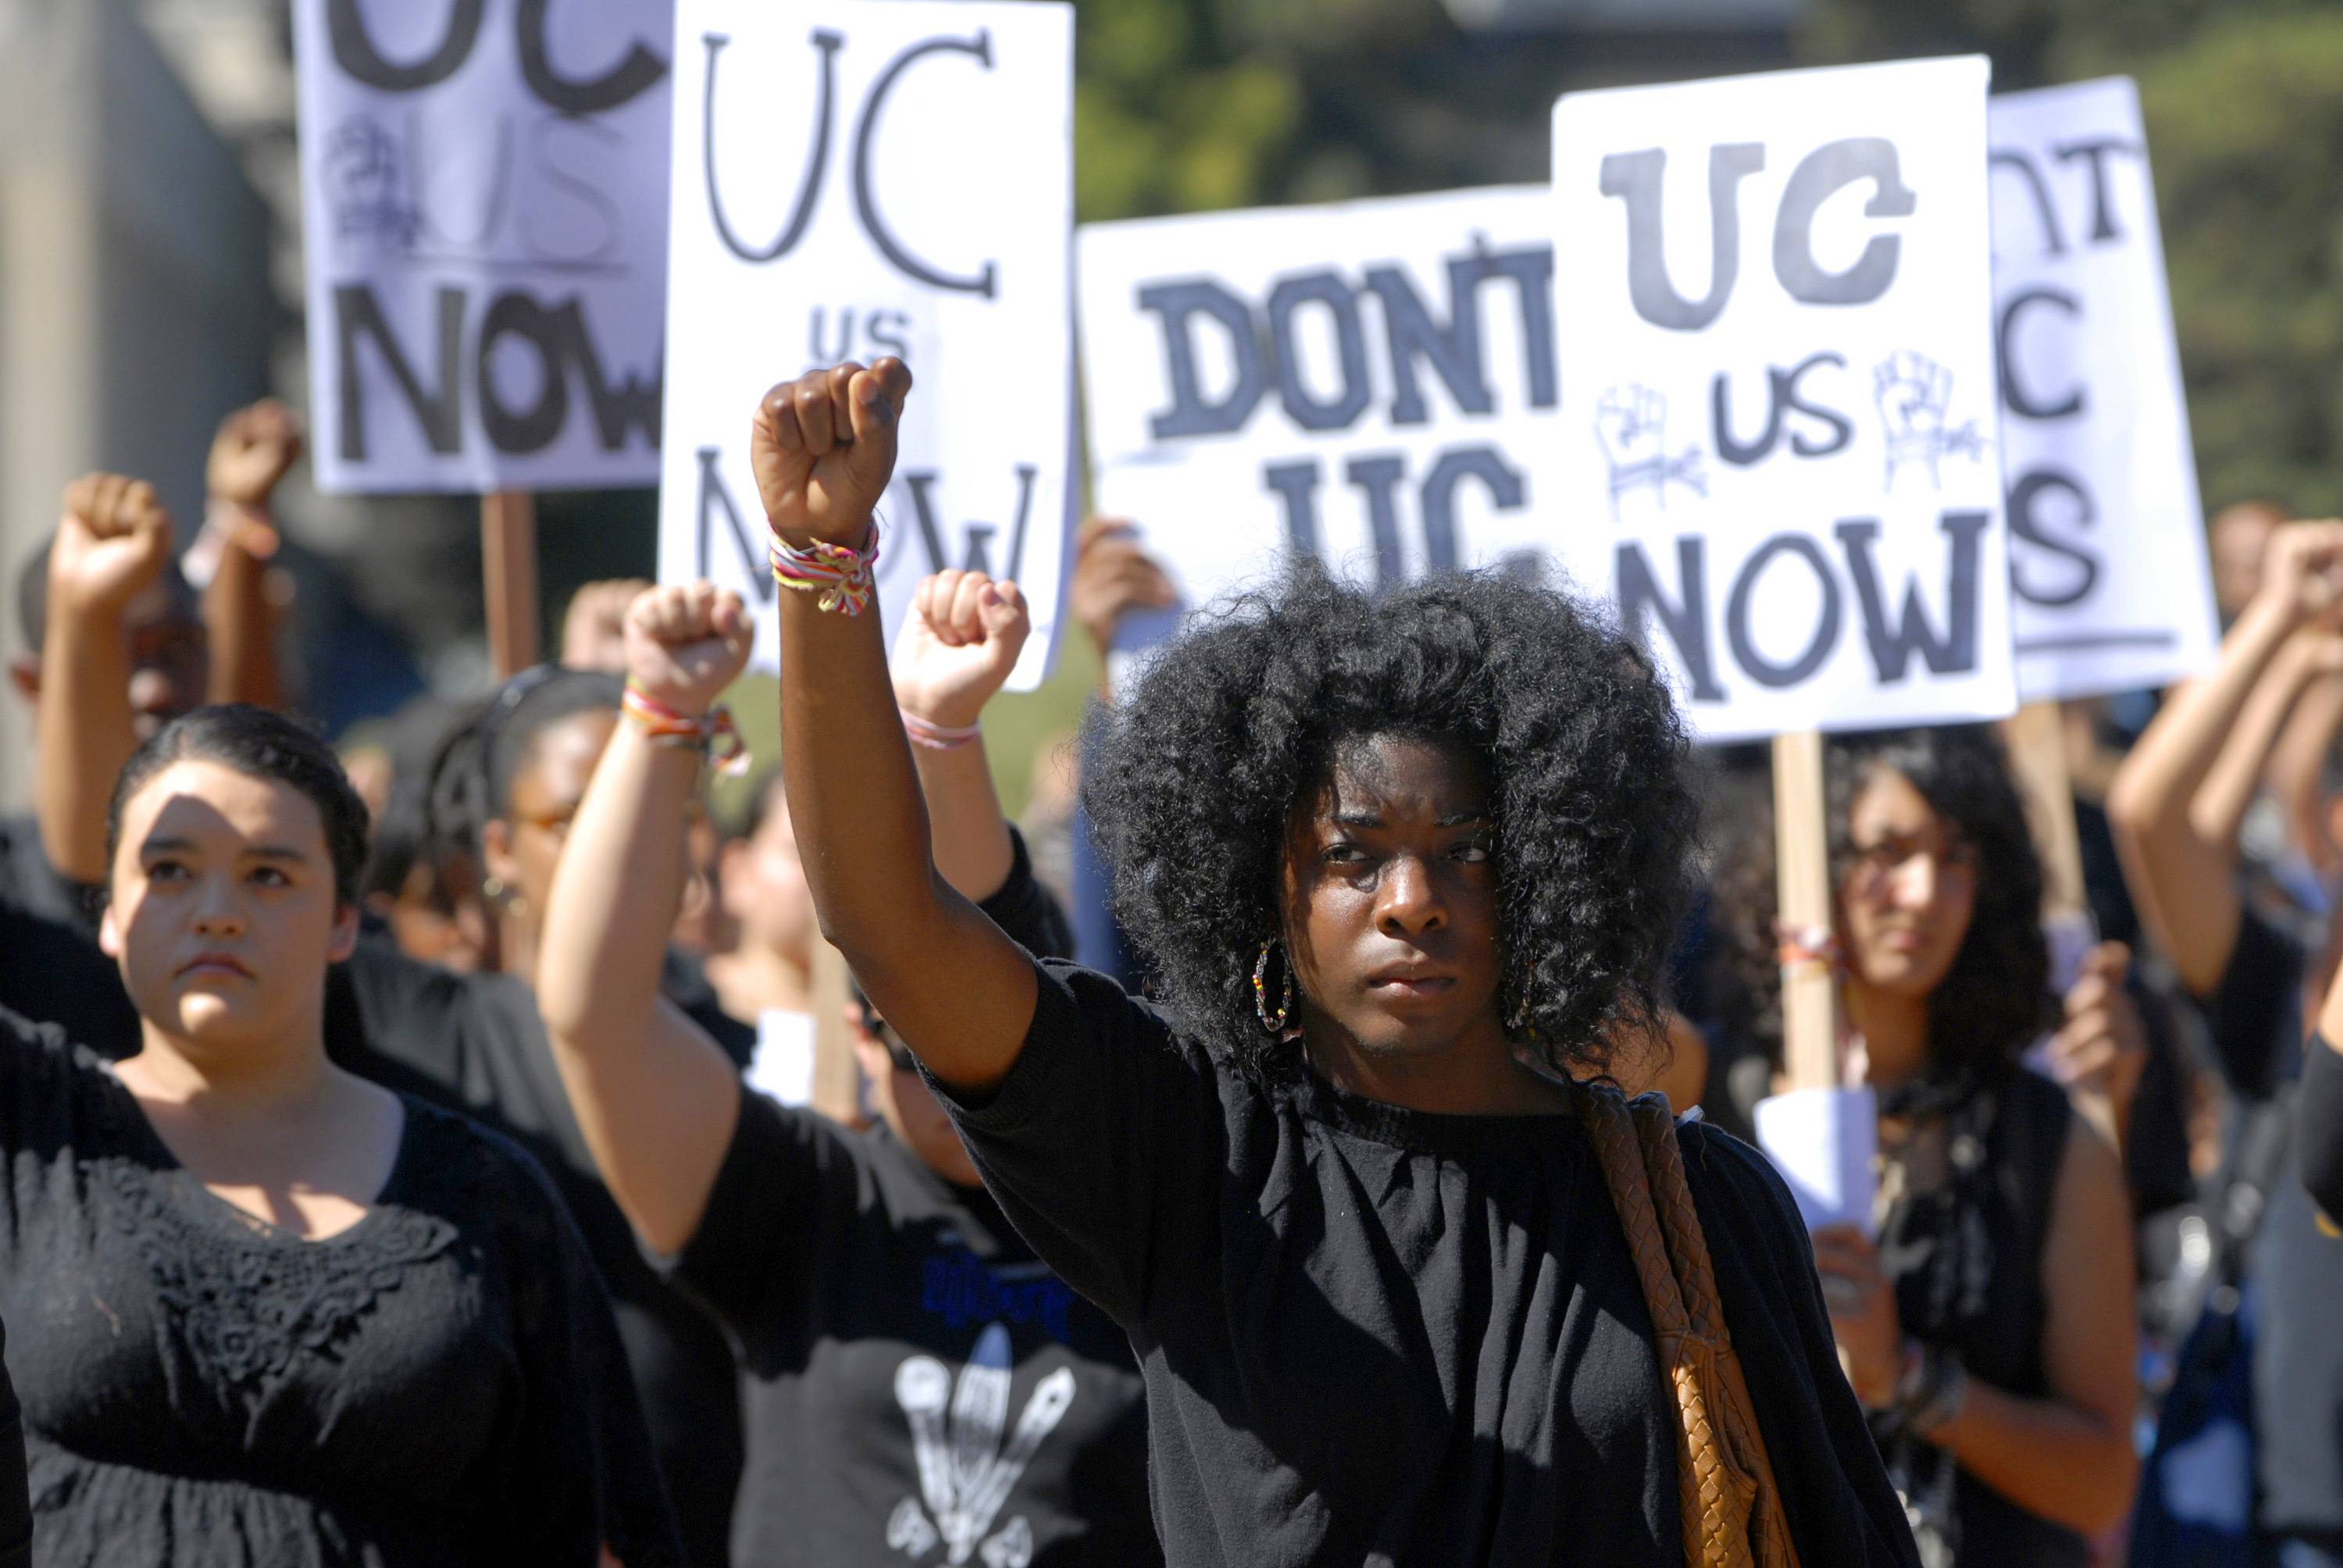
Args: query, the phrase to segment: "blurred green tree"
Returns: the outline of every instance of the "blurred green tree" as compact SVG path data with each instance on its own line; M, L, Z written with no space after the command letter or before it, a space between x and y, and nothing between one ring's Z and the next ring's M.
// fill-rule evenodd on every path
M1817 63L1974 50L1992 56L1997 89L2127 73L2139 82L2201 483L2207 508L2258 496L2311 516L2343 512L2343 7L2304 0L1945 0L1925 10L1903 0L1815 0L1800 40L1801 55Z

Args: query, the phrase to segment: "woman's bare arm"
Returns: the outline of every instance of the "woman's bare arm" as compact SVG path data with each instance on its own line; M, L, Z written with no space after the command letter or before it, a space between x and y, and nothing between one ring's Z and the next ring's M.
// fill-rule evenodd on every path
M110 474L92 474L70 485L50 552L42 691L37 721L39 749L36 809L44 852L60 875L92 885L106 882L106 818L113 784L136 747L129 684L131 663L126 617L130 604L157 581L171 559L171 520L146 482Z
M639 726L621 722L597 767L564 846L544 922L537 977L538 998L565 1088L599 1171L639 1235L655 1251L679 1252L697 1231L731 1138L742 1092L734 1066L705 1031L659 996L663 960L683 890L687 809L697 791L701 759L695 749L656 744ZM738 597L701 584L650 590L628 608L625 636L629 679L671 710L703 716L747 660L754 630Z
M928 818L896 701L878 615L823 610L818 592L785 591L780 595L782 770L794 828L824 935L841 950L873 1003L941 1080L975 1091L996 1083L1016 1061L1034 1009L1037 981L1030 959L936 871ZM818 540L859 550L868 543L877 504L890 477L910 375L899 360L883 359L871 368L844 365L775 387L758 405L750 453L769 521L784 542L802 549ZM1013 601L988 585L977 605L989 638L1018 619Z
M2240 912L2236 888L2236 777L2256 778L2308 668L2278 656L2303 626L2333 615L2343 583L2343 524L2292 524L2272 541L2262 591L2228 634L2212 673L2175 691L2118 772L2107 803L2128 882L2147 928L2188 987L2201 996L2217 986L2234 947ZM2252 708L2253 729L2238 722L2275 663L2280 689ZM2221 777L2211 795L2199 799L2217 768Z
M1959 1412L1934 1435L1972 1474L2027 1511L2087 1535L2098 1535L2124 1516L2131 1503L2139 1468L2131 1432L2137 1400L2131 1217L2119 1159L2104 1135L2085 1118L2072 1121L2041 1258L2046 1312L2042 1353L2050 1392L2045 1399L2022 1396L1974 1381Z

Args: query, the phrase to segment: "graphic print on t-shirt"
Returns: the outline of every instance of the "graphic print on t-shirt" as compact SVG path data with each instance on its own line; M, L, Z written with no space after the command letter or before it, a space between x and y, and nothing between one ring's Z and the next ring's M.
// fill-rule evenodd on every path
M1040 1380L1011 1432L1008 1422L1012 1367L1009 1330L998 1321L982 1329L968 1363L955 1380L944 1362L928 1354L910 1355L898 1367L894 1391L910 1425L922 1496L903 1498L889 1518L888 1545L917 1561L941 1542L949 1564L965 1564L980 1547L984 1568L1028 1568L1035 1546L1031 1527L1023 1515L1013 1516L998 1533L986 1537L1010 1493L1045 1439L1057 1428L1072 1402L1076 1387L1071 1371L1061 1367Z

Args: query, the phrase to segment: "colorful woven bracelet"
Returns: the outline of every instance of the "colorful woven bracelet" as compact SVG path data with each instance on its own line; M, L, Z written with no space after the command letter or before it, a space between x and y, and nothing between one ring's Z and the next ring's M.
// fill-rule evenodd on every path
M816 607L822 611L838 611L858 617L869 607L874 591L874 569L880 552L880 527L875 515L870 522L868 542L861 550L819 539L803 548L788 544L774 531L768 557L775 580L785 588L820 593Z
M1836 976L1845 973L1844 952L1829 927L1799 928L1786 921L1776 921L1777 961L1784 970L1819 967Z
M750 759L745 744L727 707L719 706L703 717L692 718L650 697L629 678L624 689L621 708L626 716L654 745L697 750L710 760L728 777L746 772Z
M930 749L947 750L963 748L980 739L981 731L980 725L961 727L937 725L903 710L900 715L908 737L913 744Z

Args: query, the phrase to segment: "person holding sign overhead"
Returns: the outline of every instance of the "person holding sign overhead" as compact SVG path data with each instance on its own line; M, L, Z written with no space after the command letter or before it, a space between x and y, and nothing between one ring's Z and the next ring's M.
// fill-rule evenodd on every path
M2136 1405L2131 1228L2117 1151L2054 1081L2021 1064L2026 1047L2052 1029L2061 1056L2097 1060L2139 1025L2120 984L2126 952L2112 943L2092 953L2059 1018L2039 920L2042 879L2019 798L1990 729L1974 725L1835 737L1827 744L1828 822L1844 1008L1879 1105L1880 1182L1873 1204L1874 1233L1844 1222L1822 1227L1814 1246L1842 1358L1931 1563L2085 1564L2090 1539L2123 1516L2137 1474L2129 1423ZM1742 854L1720 879L1716 923L1735 942L1731 977L1755 1005L1729 1010L1779 1020L1780 973L1772 830L1762 822L1734 835Z
M1129 1333L1146 1378L1153 1513L1172 1563L1765 1562L1914 1563L1908 1531L1836 1364L1803 1231L1785 1186L1745 1145L1570 1081L1614 1022L1650 1023L1691 828L1682 726L1644 657L1561 595L1503 575L1456 576L1371 596L1311 575L1193 627L1153 660L1100 737L1086 788L1131 931L1162 981L1161 1007L1076 967L1032 959L940 879L879 628L864 608L910 373L889 359L810 373L759 400L751 450L780 582L786 787L822 924L949 1109L989 1186L1037 1252ZM1679 1488L1689 1459L1722 1491Z

